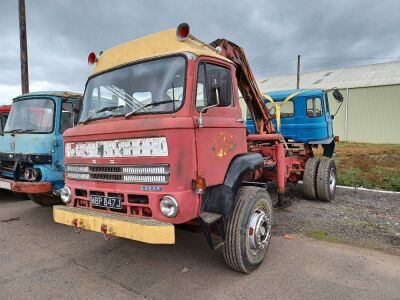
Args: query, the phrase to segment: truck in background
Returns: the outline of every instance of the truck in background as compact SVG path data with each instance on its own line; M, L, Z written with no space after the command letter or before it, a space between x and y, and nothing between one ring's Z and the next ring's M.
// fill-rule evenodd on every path
M328 97L328 91L319 89L302 89L300 90L292 90L272 91L264 94L264 101L273 119L272 121L275 127L283 136L287 142L294 142L307 144L313 147L323 146L324 151L323 155L326 157L332 157L335 149L335 140L339 138L335 136L333 130L333 123L334 115L331 115ZM255 133L254 123L250 115L247 115L246 126L249 133ZM337 89L333 89L332 96L337 102L342 103L344 99L342 95ZM279 110L279 118L277 115L277 110ZM277 117L280 119L278 122Z
M63 140L63 134L66 129L73 127L76 122L82 98L80 94L68 92L38 92L25 94L14 99L10 113L3 134L0 138L0 188L10 190L22 197L27 196L36 203L43 206L49 206L60 202L59 191L64 185Z

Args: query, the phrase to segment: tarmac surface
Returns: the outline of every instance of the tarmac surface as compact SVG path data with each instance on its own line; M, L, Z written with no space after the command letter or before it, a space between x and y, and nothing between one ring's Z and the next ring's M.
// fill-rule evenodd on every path
M281 235L273 237L266 261L258 270L249 275L237 274L226 267L221 252L210 250L201 234L177 231L177 244L169 246L149 245L117 238L105 242L101 234L87 232L75 233L73 229L53 222L51 208L40 207L30 201L16 200L11 193L0 191L0 299L42 299L46 298L79 299L258 299L400 299L400 256L387 254L383 252L311 239L300 234L292 235L292 239L284 239Z

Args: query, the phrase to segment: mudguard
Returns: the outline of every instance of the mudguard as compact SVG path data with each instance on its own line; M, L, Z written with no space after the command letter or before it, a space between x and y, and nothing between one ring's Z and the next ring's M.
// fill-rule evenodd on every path
M261 168L263 165L263 158L261 154L257 153L247 153L234 157L227 171L223 184L207 188L203 203L203 211L217 213L221 214L225 217L229 217L233 211L235 203L235 196L242 183L244 176L249 172Z

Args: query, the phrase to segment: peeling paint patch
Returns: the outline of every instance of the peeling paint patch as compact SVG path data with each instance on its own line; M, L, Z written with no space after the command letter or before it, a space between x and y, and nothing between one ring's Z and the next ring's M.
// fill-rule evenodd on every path
M104 141L68 143L65 144L65 157L85 158L108 157L143 157L168 156L168 147L166 137L158 137L154 138L146 138L128 139Z
M231 135L227 136L222 133L224 132L220 132L217 136L215 145L212 148L212 150L218 158L222 158L235 151L236 147L237 146L233 136Z

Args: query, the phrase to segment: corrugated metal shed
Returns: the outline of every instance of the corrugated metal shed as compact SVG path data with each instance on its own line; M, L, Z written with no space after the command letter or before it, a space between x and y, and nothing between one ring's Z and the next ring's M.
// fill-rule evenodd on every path
M384 63L345 68L327 70L315 72L302 73L300 79L300 88L330 89L334 87L342 88L353 88L379 86L396 85L400 84L400 61L396 61L397 62ZM259 87L262 92L266 92L274 90L291 89L296 89L296 75L283 75L264 79L259 81Z
M400 124L398 115L400 111L400 61L394 62L320 71L318 72L302 73L299 87L307 89L329 89L336 87L340 89L345 98L344 104L338 112L333 122L334 128L334 134L340 136L340 140L346 141L368 143L381 143L400 144ZM265 92L292 89L296 89L296 75L288 75L284 76L276 76L259 81L260 91ZM339 104L329 95L331 113L335 113Z

